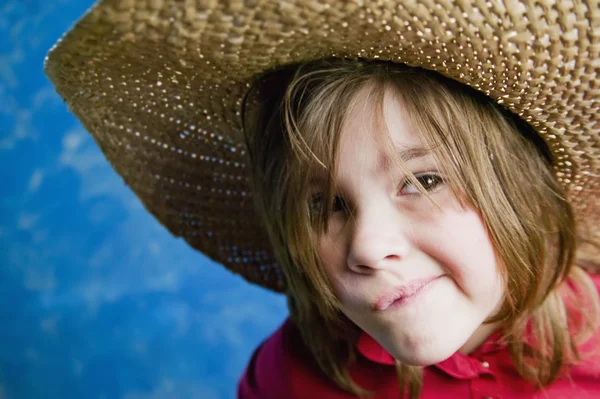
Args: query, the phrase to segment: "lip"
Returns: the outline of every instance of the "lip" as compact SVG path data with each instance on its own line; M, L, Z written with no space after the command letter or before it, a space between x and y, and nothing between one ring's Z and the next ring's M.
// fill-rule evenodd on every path
M413 280L401 286L396 287L389 290L380 295L375 302L373 302L371 306L374 311L384 311L397 302L407 303L408 301L412 299L422 290L435 280L443 276L443 275L438 276Z

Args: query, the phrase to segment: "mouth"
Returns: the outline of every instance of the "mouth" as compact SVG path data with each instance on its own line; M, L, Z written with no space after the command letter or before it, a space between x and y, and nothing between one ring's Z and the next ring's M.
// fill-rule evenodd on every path
M431 284L431 283L444 275L413 280L404 285L395 287L385 292L377 298L377 299L371 306L374 311L385 311L394 305L393 307L401 306L410 302L418 296L418 294Z

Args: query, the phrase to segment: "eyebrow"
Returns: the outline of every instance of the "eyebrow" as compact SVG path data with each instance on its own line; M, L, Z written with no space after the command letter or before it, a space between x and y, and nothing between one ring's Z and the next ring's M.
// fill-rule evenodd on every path
M322 175L315 175L313 174L310 179L309 182L309 186L319 186L325 184L326 180L326 178L321 176Z
M420 146L410 147L400 147L396 146L396 154L402 162L407 162L411 160L423 157L431 154L431 150ZM388 156L384 154L380 157L378 162L376 166L377 170L385 170L389 169L390 165L390 160Z
M413 159L424 157L431 154L431 150L420 146L409 147L401 146L403 147L396 146L396 153L402 162L407 162ZM376 167L378 171L386 171L390 166L390 160L388 156L382 155L379 159ZM323 184L327 179L319 175L313 175L309 181L309 185L312 186Z

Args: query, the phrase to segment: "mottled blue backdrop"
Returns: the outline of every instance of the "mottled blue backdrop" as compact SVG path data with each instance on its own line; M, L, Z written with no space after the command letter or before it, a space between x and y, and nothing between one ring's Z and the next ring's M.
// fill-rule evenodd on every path
M250 285L188 247L183 240L173 238L146 211L105 160L92 139L69 112L41 70L48 48L92 5L92 0L0 0L0 299L0 398L101 398L148 399L171 398L234 398L236 382L255 346L280 324L287 314L284 297Z

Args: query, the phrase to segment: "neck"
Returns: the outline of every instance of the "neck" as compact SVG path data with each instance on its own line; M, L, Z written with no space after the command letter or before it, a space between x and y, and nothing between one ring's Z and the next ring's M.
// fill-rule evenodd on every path
M487 324L482 324L472 335L467 341L459 350L460 353L465 354L469 354L483 344L488 337L496 330L500 327L500 321L495 323Z

